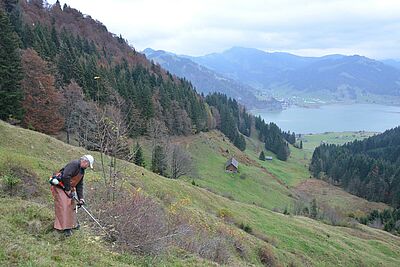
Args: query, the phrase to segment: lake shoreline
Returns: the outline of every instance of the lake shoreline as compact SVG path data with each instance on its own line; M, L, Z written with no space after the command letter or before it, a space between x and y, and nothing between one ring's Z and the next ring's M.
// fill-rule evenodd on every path
M279 126L282 130L287 131L304 134L315 134L329 132L357 132L361 131L372 132L382 132L400 125L400 106L390 106L375 104L357 104L343 103L341 104L332 104L308 107L292 106L281 111L270 111L255 109L250 111L253 115L260 116L267 122L273 122Z

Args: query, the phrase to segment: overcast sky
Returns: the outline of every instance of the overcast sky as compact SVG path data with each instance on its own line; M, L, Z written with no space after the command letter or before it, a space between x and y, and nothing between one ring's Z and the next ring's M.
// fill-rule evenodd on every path
M400 0L163 0L61 0L61 5L66 4L102 22L111 32L122 35L133 46L140 51L148 47L170 51L179 54L202 55L214 52L221 52L233 46L251 47L267 51L283 51L306 56L318 56L337 53L349 55L358 54L378 59L392 58L400 59ZM52 4L55 0L47 1Z

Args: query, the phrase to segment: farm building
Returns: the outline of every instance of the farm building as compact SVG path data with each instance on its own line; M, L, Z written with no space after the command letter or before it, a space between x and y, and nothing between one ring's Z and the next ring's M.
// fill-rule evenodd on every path
M238 161L234 158L233 157L227 161L225 167L226 172L235 173L239 172L238 171Z

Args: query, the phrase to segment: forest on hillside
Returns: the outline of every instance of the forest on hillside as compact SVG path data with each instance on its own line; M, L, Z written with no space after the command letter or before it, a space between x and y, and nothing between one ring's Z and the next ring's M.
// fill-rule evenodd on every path
M387 203L399 209L400 205L400 127L396 127L379 134L360 141L357 140L346 144L342 146L335 145L323 144L316 148L313 154L310 169L314 176L340 186L349 192L372 201Z
M41 0L0 0L1 51L0 58L0 119L48 134L56 134L62 131L66 133L68 143L74 141L79 145L89 149L106 151L119 157L126 158L129 151L126 138L146 135L152 138L171 135L188 135L219 128L239 149L244 150L246 145L244 137L250 135L251 126L255 123L255 118L233 99L221 94L216 94L205 97L198 94L190 82L173 75L147 59L144 55L139 53L121 36L110 33L102 23L66 5L62 7L58 1L52 6ZM285 160L289 154L284 135L277 126L277 131L273 138L267 138L264 133L262 140L275 143L266 147L276 153L283 149L286 154L278 158ZM118 147L110 148L103 136L105 132L112 138L120 140Z

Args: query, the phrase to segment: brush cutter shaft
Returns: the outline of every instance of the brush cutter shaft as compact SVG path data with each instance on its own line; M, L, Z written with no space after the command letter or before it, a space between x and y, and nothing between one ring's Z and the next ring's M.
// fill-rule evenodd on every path
M83 209L96 223L104 230L103 226L101 226L101 225L93 216L83 205L79 207L82 207L80 208L84 208Z
M110 237L110 235L104 228L88 210L82 205L78 206L83 209L97 224L104 232L105 234L106 232L106 235ZM76 196L74 196L74 200L78 201L79 203L79 201ZM78 208L77 206L76 209L76 213L78 209Z

